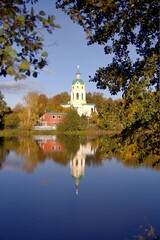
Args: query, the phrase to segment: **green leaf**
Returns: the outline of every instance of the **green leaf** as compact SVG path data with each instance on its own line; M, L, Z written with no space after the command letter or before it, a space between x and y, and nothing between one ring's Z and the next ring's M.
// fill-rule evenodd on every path
M11 56L15 55L16 53L17 52L10 47L11 46L7 46L6 45L5 50L7 53L8 54Z
M4 25L4 27L8 29L9 27L10 29L10 25L9 24L5 22Z
M20 14L19 14L16 19L17 21L21 22L25 22L25 18L24 15Z
M43 52L41 55L41 56L46 57L48 56L48 53L47 52Z
M0 42L7 43L7 39L3 37L0 37Z
M40 10L39 15L44 16L47 14L43 11L41 11Z
M30 69L30 63L26 60L25 60L20 64L19 69L21 71L25 71Z
M44 39L41 37L37 37L38 42L39 41L43 41Z
M48 21L45 19L44 18L43 23L44 27L48 27L49 25Z
M6 71L7 73L8 74L12 76L15 74L15 71L13 67L11 66L9 67L8 67Z

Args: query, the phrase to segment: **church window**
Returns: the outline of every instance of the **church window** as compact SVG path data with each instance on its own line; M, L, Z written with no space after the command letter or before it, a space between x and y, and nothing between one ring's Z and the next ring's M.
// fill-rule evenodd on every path
M79 86L76 87L79 88Z
M72 95L73 101L74 99L74 92Z
M79 93L76 93L76 99L79 100Z
M56 118L56 116L53 116L53 118Z
M83 101L83 94L82 92L81 98Z
M78 166L78 159L76 159L76 166Z
M83 90L83 85L82 88Z

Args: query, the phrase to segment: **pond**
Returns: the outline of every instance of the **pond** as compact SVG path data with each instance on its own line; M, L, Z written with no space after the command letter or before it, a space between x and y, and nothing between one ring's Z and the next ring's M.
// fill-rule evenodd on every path
M104 158L101 154L100 147L103 142L103 138L99 137L61 136L37 136L32 137L16 138L0 138L0 240L61 240L65 239L102 240L110 240L133 239L144 232L144 227L154 226L156 232L160 235L160 172L158 168L142 163L124 161L120 156L113 156Z

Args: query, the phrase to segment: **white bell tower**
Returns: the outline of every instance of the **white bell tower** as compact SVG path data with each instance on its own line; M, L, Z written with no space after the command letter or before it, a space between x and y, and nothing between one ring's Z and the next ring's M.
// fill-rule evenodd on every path
M78 104L86 104L86 95L85 84L83 80L81 78L81 74L79 70L79 64L77 67L76 79L72 82L71 93L70 103L71 105Z

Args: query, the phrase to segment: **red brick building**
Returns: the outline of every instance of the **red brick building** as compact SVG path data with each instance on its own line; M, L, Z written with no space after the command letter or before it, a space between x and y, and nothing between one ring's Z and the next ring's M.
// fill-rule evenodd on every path
M53 112L47 112L43 114L40 118L38 122L38 125L41 126L48 126L52 127L55 126L56 128L57 124L58 124L63 122L66 115L66 113L58 112L59 113Z

